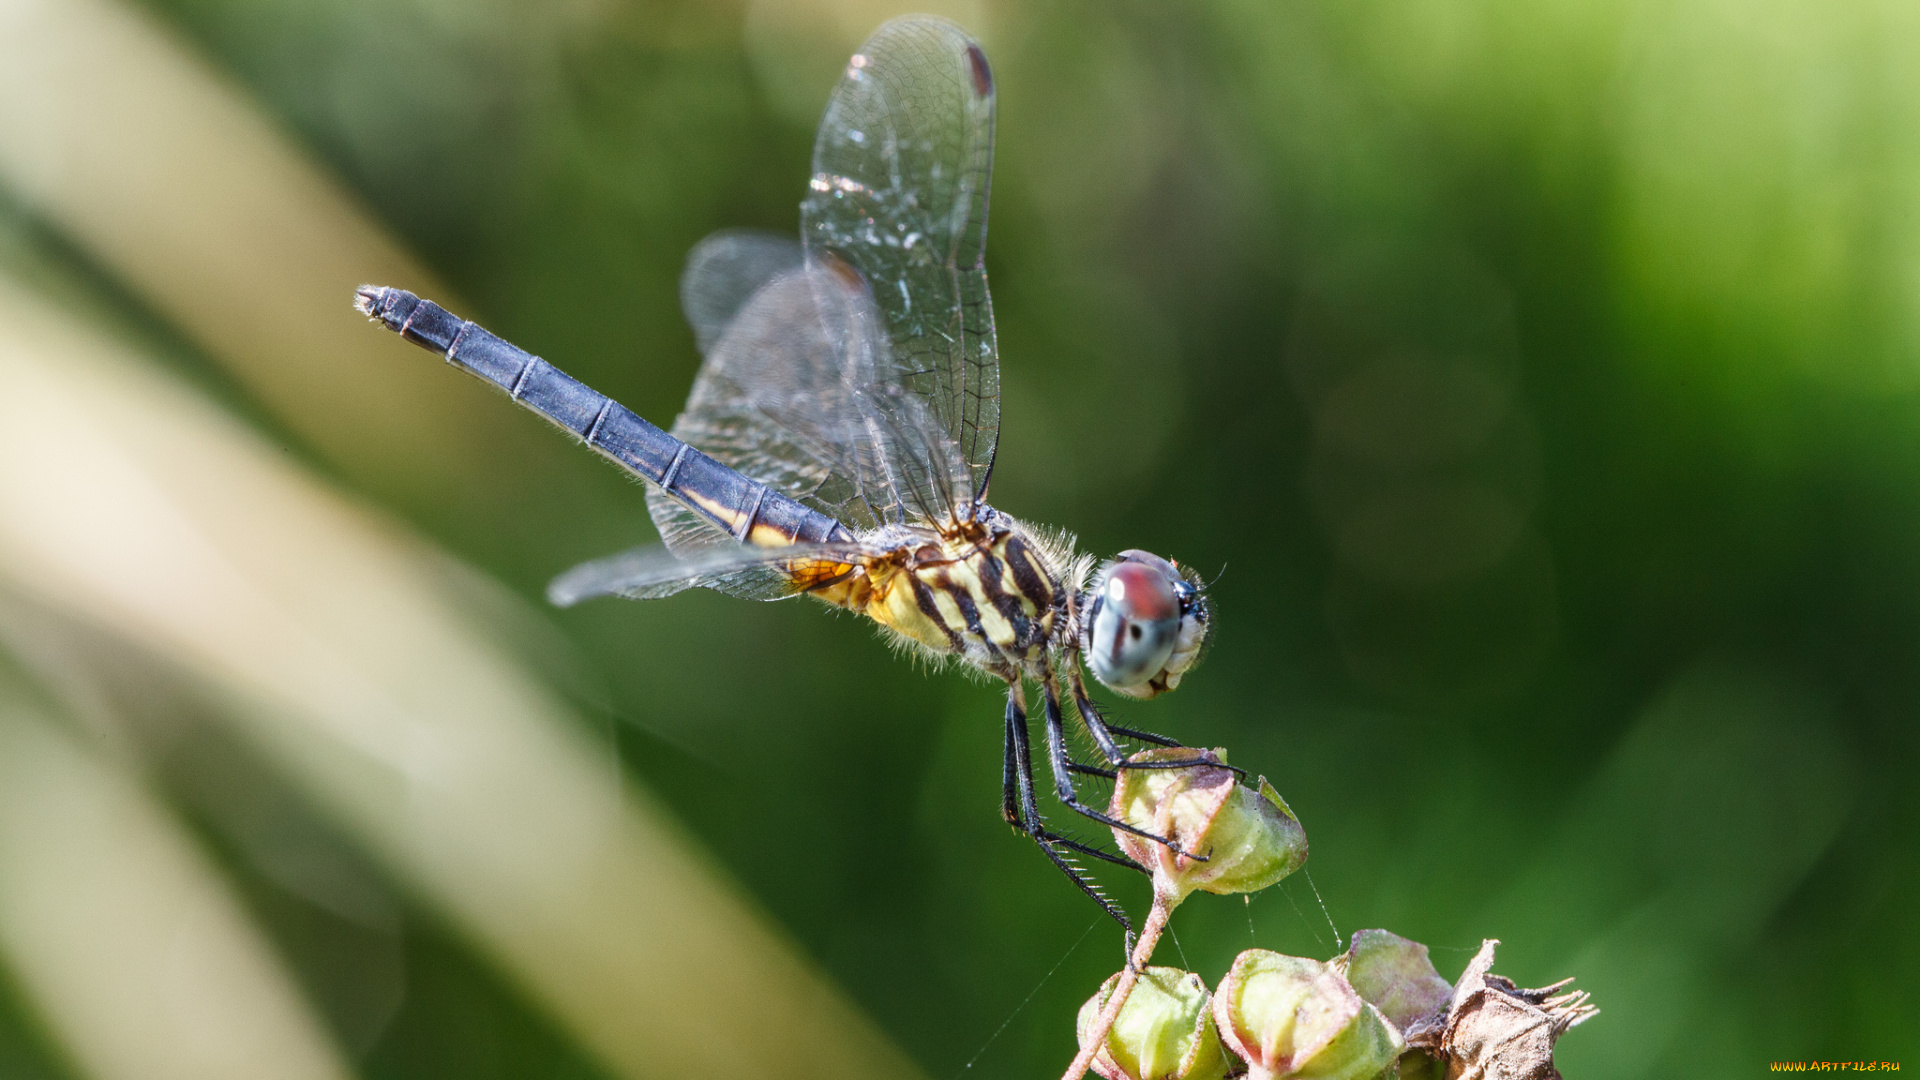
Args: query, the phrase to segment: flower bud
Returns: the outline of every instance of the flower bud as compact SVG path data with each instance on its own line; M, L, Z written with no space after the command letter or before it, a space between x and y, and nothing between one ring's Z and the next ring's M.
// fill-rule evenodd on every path
M1521 989L1509 979L1490 972L1497 940L1488 939L1463 973L1443 1014L1408 1031L1409 1043L1448 1060L1450 1075L1501 1077L1511 1080L1560 1080L1552 1058L1554 1046L1563 1033L1597 1014L1586 992L1567 990L1571 978L1542 989Z
M1172 968L1150 966L1143 971L1091 1065L1094 1071L1108 1080L1223 1080L1228 1074L1228 1062L1216 1032L1207 989L1198 975ZM1116 973L1079 1011L1077 1027L1083 1048L1121 977Z
M1165 845L1118 829L1112 831L1122 851L1153 874L1156 891L1176 902L1197 889L1220 894L1256 892L1280 881L1306 861L1307 843L1302 826L1282 799L1262 777L1257 791L1236 783L1234 773L1223 766L1225 752L1159 747L1133 755L1131 762L1198 759L1207 763L1180 769L1122 769L1116 782L1109 814L1149 833L1169 839L1179 850L1203 857L1196 859L1177 854Z
M1212 1004L1222 1043L1248 1063L1248 1080L1310 1077L1314 1080L1373 1080L1399 1057L1406 1044L1377 1008L1363 1001L1336 969L1318 961L1255 949L1241 953L1223 980Z
M1355 932L1349 951L1334 962L1361 998L1379 1009L1394 1026L1404 1032L1413 1024L1445 1012L1454 988L1433 968L1427 946L1377 928Z

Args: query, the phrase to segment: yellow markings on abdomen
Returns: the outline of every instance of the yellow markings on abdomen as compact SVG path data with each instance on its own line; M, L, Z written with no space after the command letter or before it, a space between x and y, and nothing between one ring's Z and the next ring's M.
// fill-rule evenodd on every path
M719 523L725 523L725 527L732 531L737 529L739 521L744 516L738 508L722 504L699 491L687 488L675 488L669 493Z
M772 525L756 522L748 533L747 543L754 546L774 548L788 546L796 543L796 537L792 532Z

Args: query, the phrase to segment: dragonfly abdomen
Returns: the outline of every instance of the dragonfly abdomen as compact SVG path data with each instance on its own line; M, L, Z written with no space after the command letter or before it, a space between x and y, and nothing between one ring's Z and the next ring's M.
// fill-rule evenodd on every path
M364 286L357 292L356 307L411 342L441 354L449 363L506 391L513 400L578 438L626 470L653 483L742 542L769 548L831 540L853 540L852 533L837 521L722 464L536 356L414 294L394 288Z

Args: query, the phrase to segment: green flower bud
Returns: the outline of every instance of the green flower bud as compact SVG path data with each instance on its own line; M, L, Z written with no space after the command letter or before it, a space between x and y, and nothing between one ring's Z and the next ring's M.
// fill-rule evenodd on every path
M1107 1080L1222 1080L1229 1074L1228 1062L1216 1032L1207 989L1198 975L1171 968L1150 966L1143 971L1091 1065L1094 1071ZM1080 1009L1077 1027L1083 1048L1121 977L1116 973Z
M1358 930L1347 953L1334 962L1361 998L1379 1009L1394 1026L1404 1032L1411 1025L1445 1011L1454 989L1432 966L1427 946L1379 929Z
M1112 831L1122 851L1153 874L1156 891L1177 902L1196 889L1220 894L1256 892L1280 881L1306 861L1308 851L1304 830L1286 803L1262 777L1257 791L1236 783L1233 771L1223 767L1225 752L1178 748L1158 748L1137 753L1130 760L1137 762L1199 758L1209 763L1181 769L1122 769L1115 787L1109 814L1147 832L1170 839L1180 850L1203 857L1196 859L1177 854L1165 845L1118 829Z
M1396 1061L1406 1046L1397 1031L1375 1007L1362 1000L1337 970L1319 961L1255 949L1241 953L1223 980L1212 1005L1222 1042L1248 1063L1248 1080L1276 1080L1296 1077L1317 1080L1373 1080Z

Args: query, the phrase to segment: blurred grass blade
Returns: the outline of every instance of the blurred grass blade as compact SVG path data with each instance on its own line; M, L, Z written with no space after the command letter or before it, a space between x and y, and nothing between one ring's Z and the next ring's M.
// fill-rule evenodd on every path
M648 800L622 794L616 771L595 759L568 713L435 590L435 554L331 494L208 405L11 288L0 289L0 503L0 576L31 596L148 646L229 693L239 727L424 897L445 909L603 1059L630 1077L911 1078L916 1070L706 866Z
M27 997L80 1071L97 1080L343 1080L351 1074L271 952L189 835L116 766L87 751L7 684L0 673L0 952Z
M348 308L354 287L368 280L403 286L454 301L237 92L142 12L107 0L0 0L0 180L195 341L312 446L361 481L432 505L449 497L450 478L467 475L477 461L501 461L533 440L466 422L486 399L480 393L446 393L447 376L413 357L397 363L391 340L369 330Z

